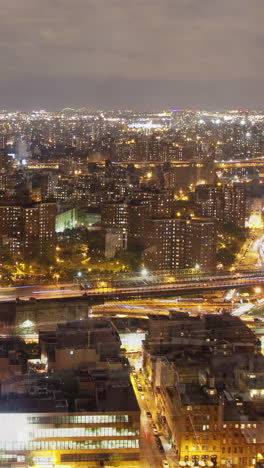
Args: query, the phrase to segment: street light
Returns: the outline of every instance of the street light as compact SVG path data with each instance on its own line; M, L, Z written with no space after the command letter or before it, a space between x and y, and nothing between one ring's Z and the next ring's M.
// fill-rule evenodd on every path
M82 272L78 271L77 274L78 277L82 277Z
M144 267L141 271L141 276L146 277L148 274L148 270L145 268Z

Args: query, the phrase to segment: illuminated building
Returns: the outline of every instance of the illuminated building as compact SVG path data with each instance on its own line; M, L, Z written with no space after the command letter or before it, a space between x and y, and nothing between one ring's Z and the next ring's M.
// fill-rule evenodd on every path
M128 214L127 203L122 202L118 202L110 203L110 202L102 205L101 217L102 225L102 230L111 229L121 229L124 234L127 234L128 226Z
M143 198L138 200L134 199L129 203L128 208L128 244L132 246L135 245L142 246L143 244L144 232L145 220L148 216L150 211L150 204L148 199Z
M239 319L226 314L222 316L214 315L202 317L189 317L187 313L171 313L170 318L158 316L150 319L148 332L144 345L144 357L143 362L145 372L152 383L156 404L159 430L168 438L175 449L180 466L216 466L230 466L238 468L252 468L256 466L257 460L262 458L264 448L263 425L263 394L260 389L264 390L263 369L263 356L258 353L258 344L253 332Z
M76 208L73 208L57 215L56 218L56 232L62 232L66 229L70 229L74 228L77 224L77 215Z
M221 186L201 185L197 185L195 191L197 211L200 216L210 217L219 219L223 220L223 190Z
M198 185L195 190L197 213L201 216L217 218L222 223L232 223L240 227L245 227L246 209L246 195L244 187L236 186L230 186Z
M216 236L217 232L215 220L211 218L192 218L187 224L187 233L189 240L187 255L188 255L191 268L202 269L214 269L216 264Z
M12 254L33 255L38 252L40 255L49 254L53 255L55 246L55 227L56 205L53 203L40 203L30 206L0 206L0 213L1 219L0 234L1 244L7 246Z
M61 213L56 216L56 232L62 232L66 229L71 229L75 227L81 226L85 226L88 230L97 228L98 230L101 219L100 214L91 212L91 210L83 209L78 210L74 207L73 209L67 210Z
M22 211L21 207L17 206L0 206L0 215L1 219L0 228L0 237L1 245L7 246L11 254L19 254L23 252L22 243L23 236L22 233L23 226L22 219Z
M151 216L157 217L162 216L160 217L173 216L175 213L175 206L174 191L172 190L162 190L160 191L154 192L153 195L152 199L150 203L150 212Z
M214 219L198 218L187 219L179 217L177 218L150 218L146 220L145 225L144 244L145 248L144 253L144 262L146 267L151 271L160 270L189 269L211 269L215 267L216 261L216 229Z
M173 443L178 449L178 456L182 466L188 466L189 460L195 463L211 461L212 466L233 466L239 468L254 468L259 454L263 453L264 446L263 429L263 423L252 409L242 402L238 403L234 398L231 402L223 396L219 395L214 385L214 379L209 377L205 384L188 383L171 386L162 386L157 394L157 403L161 416L165 418L169 426Z
M53 203L40 203L38 206L38 217L39 229L38 236L39 250L41 255L54 255L55 249L55 239L56 241L55 232L56 205ZM32 253L34 256L34 249Z
M227 186L223 188L224 196L224 222L229 222L234 224L242 228L246 227L245 226L246 210L246 192L244 187L239 186L235 186L231 187Z
M106 462L115 454L129 466L129 462L139 459L140 412L129 377L127 360L119 356L121 343L118 335L109 322L93 319L60 324L55 332L40 332L41 359L34 360L46 364L46 372L40 369L39 364L31 361L30 365L35 367L35 373L9 376L2 379L0 403L1 420L5 426L0 443L1 456L0 464L12 463L12 466L45 465L69 467L93 466L97 463Z
M186 257L187 242L186 233L186 219L170 218L148 218L145 223L144 244L144 263L147 269L151 271L162 270L171 270L188 268L188 265Z
M89 391L89 396L82 395L74 402L75 406L74 411L70 410L68 400L62 395L63 400L50 400L50 393L46 392L46 399L41 391L34 396L26 397L22 395L5 405L0 405L1 420L4 428L0 443L1 457L0 463L6 463L11 462L13 466L28 466L28 460L34 461L34 466L50 465L67 467L78 466L94 466L94 462L111 458L112 453L119 455L122 460L133 460L139 457L139 410L133 392L126 387L114 388L109 385L104 395L100 389ZM91 381L89 387L94 387ZM36 385L34 390L38 391Z

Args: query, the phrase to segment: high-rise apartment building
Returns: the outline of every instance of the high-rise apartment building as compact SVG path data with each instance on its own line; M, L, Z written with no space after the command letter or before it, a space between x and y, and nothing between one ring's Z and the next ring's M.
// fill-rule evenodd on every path
M1 245L7 247L11 254L21 254L23 250L22 246L22 242L23 236L22 231L23 225L21 211L22 213L22 208L19 206L0 206L0 216L1 220L0 227L0 241Z
M216 231L214 219L191 218L193 219L177 218L152 218L146 220L144 238L144 262L146 267L152 271L159 270L190 269L196 268L207 269L214 269L216 262Z
M223 211L224 206L223 199L223 190L221 186L207 185L198 185L195 191L197 211L200 216L213 217L222 220L223 218Z
M229 222L234 224L241 228L245 228L246 208L246 192L244 187L237 186L231 187L226 186L223 190L224 202L224 222Z
M147 268L152 271L161 270L171 270L188 268L186 260L186 219L170 218L153 218L146 220L144 238L144 263Z
M128 243L131 245L139 245L139 246L143 245L145 219L149 216L150 208L149 200L144 198L140 200L133 200L129 203L128 208Z
M197 213L199 216L212 217L216 218L222 223L232 223L240 227L245 227L246 209L246 195L244 187L236 186L227 186L205 185L198 185L195 190Z
M155 192L153 195L152 199L150 203L150 207L151 215L156 217L163 216L161 217L169 216L173 216L175 211L175 206L174 191L172 190L166 189L168 190L163 190Z
M53 255L54 253L56 236L55 235L56 206L56 204L52 203L40 203L38 206L38 211L39 233L38 232L39 240L39 246L40 254L43 255L46 253Z
M127 203L123 202L116 202L112 203L106 203L102 205L101 217L102 223L102 230L111 229L121 229L123 233L127 233L128 225L128 210Z
M39 204L28 206L0 206L1 225L0 226L0 243L8 248L11 254L26 255L53 255L55 247L55 229L56 207L55 203L39 203Z
M216 224L214 219L210 218L193 218L188 222L187 220L187 229L188 249L187 254L188 262L191 266L191 268L202 269L213 269L216 265Z

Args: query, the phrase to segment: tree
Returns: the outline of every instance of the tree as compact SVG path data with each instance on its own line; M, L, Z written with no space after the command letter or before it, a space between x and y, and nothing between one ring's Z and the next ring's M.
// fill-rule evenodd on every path
M217 261L221 263L225 266L230 266L234 262L236 257L234 253L228 248L220 248L218 252L217 253Z

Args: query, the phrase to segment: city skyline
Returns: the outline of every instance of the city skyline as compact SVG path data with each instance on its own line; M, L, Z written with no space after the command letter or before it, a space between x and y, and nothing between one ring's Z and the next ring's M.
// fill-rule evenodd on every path
M264 79L264 63L262 59L264 0L13 0L2 0L0 20L0 369L0 468L115 468L224 468L264 468L264 103L261 98Z

